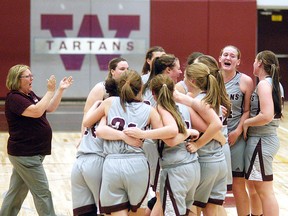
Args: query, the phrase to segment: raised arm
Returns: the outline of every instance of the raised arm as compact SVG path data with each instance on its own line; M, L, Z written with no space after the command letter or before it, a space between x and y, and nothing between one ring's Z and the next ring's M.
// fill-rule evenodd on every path
M86 100L83 111L83 117L81 127L81 131L83 134L85 126L83 126L83 122L86 114L96 101L101 100L101 102L104 98L105 92L105 88L102 82L100 82L95 85L89 93Z
M200 132L204 133L207 129L209 124L209 122L205 122L203 118L195 111L192 108L190 111L190 114L192 122L192 127ZM226 139L221 131L219 131L213 136L213 140L214 139L221 143L221 145L224 145L226 143Z
M82 125L85 127L90 127L97 122L100 121L103 116L105 116L109 109L114 98L112 97L105 99L98 107L97 103L94 103L93 105L86 114L83 119Z
M180 92L176 89L175 89L173 93L173 96L176 102L184 104L189 107L192 107L193 109L192 105L193 107L193 103L195 99L187 95Z
M103 100L104 98L105 92L105 88L102 82L100 82L95 85L89 93L86 100L84 108L84 116L97 100Z
M37 104L33 104L26 108L22 115L27 117L38 118L42 116L47 109L55 93L56 85L56 80L54 75L52 75L47 81L47 91L45 95L43 97Z
M72 76L67 77L69 78L65 77L61 80L58 88L52 99L49 104L48 109L47 107L47 112L54 112L58 107L61 101L63 94L64 90L68 88L72 85L73 81L73 80Z
M217 133L221 130L222 126L222 124L219 117L213 109L207 104L206 104L202 101L196 100L196 98L194 102L195 104L195 109L196 107L198 108L194 111L197 111L200 115L208 124L208 126L206 130L203 134L196 142L192 142L193 150L189 149L189 151L194 152L198 150L200 148L205 145L212 140ZM222 133L223 138L225 139L224 135Z

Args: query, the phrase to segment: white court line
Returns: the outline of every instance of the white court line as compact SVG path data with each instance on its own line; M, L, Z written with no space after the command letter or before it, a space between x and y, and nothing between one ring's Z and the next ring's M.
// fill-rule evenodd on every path
M284 130L282 131L288 132L288 129L287 129L283 127L279 126L279 129Z
M56 112L48 113L47 114L47 115L51 115L60 114L62 115L65 114L63 115L68 114L74 114L72 115L79 114L83 114L83 112L77 111L54 111Z
M59 114L63 115L64 114L74 114L72 115L77 114L83 114L83 112L79 111L54 111L56 112L48 113L46 114L48 115ZM5 112L4 111L0 111L0 114L3 114L4 116Z

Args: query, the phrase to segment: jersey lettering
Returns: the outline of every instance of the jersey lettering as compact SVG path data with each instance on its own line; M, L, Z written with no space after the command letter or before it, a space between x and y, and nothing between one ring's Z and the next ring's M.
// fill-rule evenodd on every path
M240 96L239 94L230 94L230 100L239 100Z
M250 100L250 101L254 101L256 96L255 94L252 94Z

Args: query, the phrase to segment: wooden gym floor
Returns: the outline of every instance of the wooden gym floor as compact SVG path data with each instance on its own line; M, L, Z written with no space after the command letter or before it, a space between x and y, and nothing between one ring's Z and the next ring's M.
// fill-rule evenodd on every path
M53 132L53 141L52 156L47 156L44 162L45 169L48 177L56 213L59 216L68 216L72 215L71 189L70 178L71 167L75 159L76 148L75 147L80 138L80 132ZM278 130L281 146L274 160L274 188L279 203L280 211L280 216L288 215L288 208L287 204L288 198L288 101L285 105L284 117ZM12 167L7 156L6 146L8 135L6 132L0 132L0 207L9 185L10 178ZM31 194L28 194L20 212L19 216L32 216L37 215ZM237 216L232 194L228 194L227 201L225 206L228 216Z

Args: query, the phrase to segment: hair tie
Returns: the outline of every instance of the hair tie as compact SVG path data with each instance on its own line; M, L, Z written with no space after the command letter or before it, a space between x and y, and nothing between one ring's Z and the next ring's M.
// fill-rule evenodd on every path
M161 86L163 87L167 87L167 85L165 83Z
M129 85L130 85L130 80L126 80L126 82L125 83Z
M209 77L210 73L207 74L207 80Z

